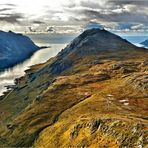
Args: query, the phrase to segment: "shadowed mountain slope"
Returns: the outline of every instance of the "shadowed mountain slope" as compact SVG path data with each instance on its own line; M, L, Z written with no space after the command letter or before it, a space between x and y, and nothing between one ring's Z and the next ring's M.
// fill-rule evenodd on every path
M0 31L0 70L13 66L18 63L21 62L30 56L37 50L39 49L28 37L21 34L17 34L13 32L6 32Z

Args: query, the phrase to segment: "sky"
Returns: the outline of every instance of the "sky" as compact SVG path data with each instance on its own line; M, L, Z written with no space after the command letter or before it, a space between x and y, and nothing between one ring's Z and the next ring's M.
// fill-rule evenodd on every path
M1 30L7 31L10 30L18 32L22 32L29 31L44 32L49 31L47 32L66 33L77 33L85 29L96 27L102 27L110 31L122 33L148 33L148 0L0 0L0 22Z

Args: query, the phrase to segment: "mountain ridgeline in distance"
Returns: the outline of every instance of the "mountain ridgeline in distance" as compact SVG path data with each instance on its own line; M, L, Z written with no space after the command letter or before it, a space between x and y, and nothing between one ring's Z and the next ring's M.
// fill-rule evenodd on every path
M148 84L148 49L137 47L120 37L105 30L95 29L91 29L85 31L71 42L71 43L56 56L50 59L45 63L33 66L28 70L26 71L26 75L20 78L15 81L16 86L1 98L0 107L1 118L0 127L0 147L32 147L55 148L60 147L64 148L71 147L102 147L116 148L127 147L132 148L137 147L147 147L147 138L148 140L147 129L148 125L147 114Z
M148 39L140 43L141 44L145 46L146 47L148 47Z
M0 70L3 70L4 68L8 68L15 65L16 64L23 61L27 58L31 56L33 53L39 49L28 37L21 34L17 34L11 31L7 32L0 31Z

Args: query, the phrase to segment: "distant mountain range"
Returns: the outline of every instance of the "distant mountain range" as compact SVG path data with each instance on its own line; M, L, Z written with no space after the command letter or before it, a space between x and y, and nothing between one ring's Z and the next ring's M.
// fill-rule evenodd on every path
M21 62L30 56L36 51L40 48L34 44L28 37L21 34L17 34L11 31L7 32L0 31L0 70L13 66L18 63Z
M148 47L148 39L140 43L141 44L147 47Z
M148 122L147 117L148 87L148 51L147 49L135 46L118 36L103 29L92 29L87 30L77 37L64 49L56 56L50 59L45 63L33 66L28 70L26 71L26 75L15 80L15 84L14 88L1 97L0 108L1 117L0 128L0 147L32 147L55 148L82 147L119 148L126 147L130 148L147 147L147 142L148 136L147 132Z

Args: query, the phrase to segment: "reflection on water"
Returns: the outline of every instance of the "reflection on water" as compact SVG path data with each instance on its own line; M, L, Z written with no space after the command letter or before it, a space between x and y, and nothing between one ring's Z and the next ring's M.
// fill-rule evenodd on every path
M56 55L60 50L66 46L66 44L50 44L51 48L48 48L42 49L36 52L32 57L28 59L24 62L15 66L15 67L8 69L3 72L0 73L0 95L2 95L5 90L6 92L6 90L5 86L9 85L13 85L14 84L14 80L15 78L23 76L25 74L24 71L29 68L29 66L36 64L42 63L46 61L50 58Z

